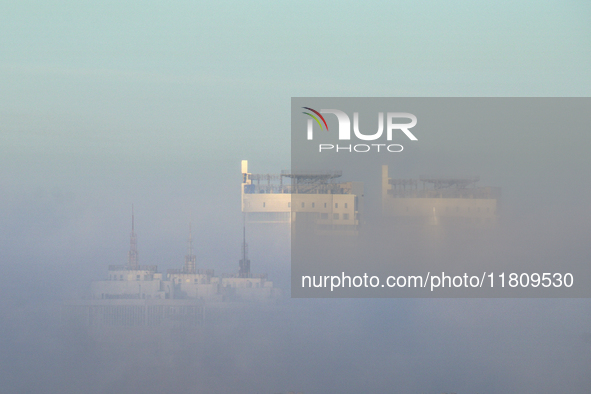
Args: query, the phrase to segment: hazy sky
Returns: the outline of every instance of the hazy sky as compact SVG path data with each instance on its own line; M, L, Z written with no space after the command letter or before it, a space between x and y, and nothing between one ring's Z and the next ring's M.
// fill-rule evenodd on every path
M85 154L96 160L125 156L129 158L214 163L240 156L263 156L265 165L280 165L288 147L290 96L588 96L591 85L591 28L588 23L591 6L585 1L413 2L192 2L91 2L83 1L53 2L4 2L0 7L0 72L3 159L52 158Z
M39 336L15 323L38 296L56 300L83 293L91 280L104 277L107 264L125 263L128 242L130 205L134 202L141 263L170 268L182 265L188 221L193 220L199 262L218 271L236 270L240 245L239 160L249 159L253 173L276 172L290 166L290 100L291 96L587 96L591 94L591 2L561 1L288 2L22 1L0 1L0 267L8 279L0 290L3 335L0 364L13 366L6 375L22 377L37 358ZM349 340L364 366L362 380L344 381L341 392L365 386L375 391L404 382L408 391L418 387L439 392L463 386L467 394L486 386L490 392L531 392L573 384L570 392L585 392L590 355L589 301L471 301L466 304L449 301L368 301L358 302L339 301L334 304L295 303L293 326L281 320L277 324L295 327L294 344L306 343L306 334L326 326L325 309L332 311L335 336L322 337L314 357L297 348L290 363L287 347L272 388L287 389L309 379L308 392L328 392L327 376L353 376L354 358L339 346ZM252 245L253 270L270 272L288 281L289 265L283 243L267 247ZM286 339L277 329L266 344L270 353ZM388 375L393 368L415 373L410 383L401 375ZM418 353L388 338L422 345ZM18 363L12 363L13 343L22 345ZM237 372L254 388L248 367ZM383 311L405 315L404 324ZM42 360L53 360L49 345ZM326 377L316 371L329 364ZM266 361L268 353L258 353L256 357ZM362 353L369 347L376 357ZM400 360L416 357L409 365Z
M202 198L223 206L236 207L237 195L224 199L235 186L235 175L241 158L250 159L253 172L274 172L289 167L289 108L291 96L588 96L591 88L591 28L588 23L591 6L584 1L418 2L173 2L22 2L2 2L0 8L0 182L6 214L16 220L14 206L28 199L38 199L42 193L67 196L81 207L96 204L121 216L136 202L139 223L174 195L204 192ZM183 221L191 210L198 220L204 210L186 203ZM154 190L170 191L162 200Z

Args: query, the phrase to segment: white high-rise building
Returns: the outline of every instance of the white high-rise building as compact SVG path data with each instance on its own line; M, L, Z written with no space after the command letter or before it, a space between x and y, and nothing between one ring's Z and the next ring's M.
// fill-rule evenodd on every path
M311 171L301 172L283 171L279 174L253 174L248 171L248 161L242 160L242 182L241 186L242 206L242 211L245 215L246 221L250 223L290 223L297 220L298 215L304 215L308 218L312 218L320 230L335 231L356 231L359 226L363 209L363 182L350 182L338 183L334 181L343 174L339 171Z

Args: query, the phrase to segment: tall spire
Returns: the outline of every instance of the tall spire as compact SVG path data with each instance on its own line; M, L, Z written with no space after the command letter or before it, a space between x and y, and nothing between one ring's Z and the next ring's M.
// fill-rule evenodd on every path
M193 253L192 236L192 226L190 221L189 226L188 251L188 253L185 257L185 265L184 269L185 273L196 273L196 257Z
M190 221L189 226L189 234L188 245L189 255L193 255L192 237L192 224Z
M130 235L130 249L128 255L128 268L131 270L135 270L139 269L139 264L137 246L137 239L136 235L134 231L134 209L132 203L132 229Z
M242 258L239 263L239 277L246 278L250 277L250 261L248 258L248 244L246 243L245 230L245 216L243 213L243 233L242 254Z

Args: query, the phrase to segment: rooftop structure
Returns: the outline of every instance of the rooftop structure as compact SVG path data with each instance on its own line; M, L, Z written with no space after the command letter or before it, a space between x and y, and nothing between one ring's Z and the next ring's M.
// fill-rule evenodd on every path
M241 186L242 208L247 223L293 223L299 214L308 218L312 217L319 229L330 231L350 231L355 232L359 227L363 204L363 184L359 182L336 182L342 175L342 171L296 171L284 170L277 174L253 174L248 172L248 161L242 160L242 182Z
M480 178L479 176L448 177L426 176L421 176L417 179L398 179L390 178L388 174L388 165L383 165L382 170L382 212L387 216L395 218L402 223L427 224L457 224L480 225L494 225L497 220L499 202L501 191L499 187L480 187L476 185Z
M160 325L164 321L172 319L179 323L193 325L203 320L203 307L231 301L262 301L276 299L281 293L267 278L267 274L253 275L250 270L250 261L248 257L245 226L243 232L242 258L239 262L239 270L235 273L216 276L213 269L198 269L196 265L196 257L193 253L192 229L189 225L188 250L183 268L179 269L168 269L166 275L159 272L156 265L139 266L137 258L137 237L135 233L134 215L132 210L132 228L128 265L109 265L107 280L92 281L90 299L69 302L65 304L68 318L91 325L126 326Z

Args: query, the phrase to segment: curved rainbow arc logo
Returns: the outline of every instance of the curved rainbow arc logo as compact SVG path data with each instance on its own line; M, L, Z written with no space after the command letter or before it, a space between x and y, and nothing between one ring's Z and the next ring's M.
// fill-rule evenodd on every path
M323 122L326 127L327 132L328 131L328 127L326 122L323 116L317 111L311 108L307 107L301 107L303 108L313 112L313 113L317 115L321 118ZM301 112L313 118L318 123L321 128L322 130L323 128L323 127L318 118L312 114L308 112Z

